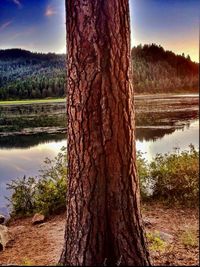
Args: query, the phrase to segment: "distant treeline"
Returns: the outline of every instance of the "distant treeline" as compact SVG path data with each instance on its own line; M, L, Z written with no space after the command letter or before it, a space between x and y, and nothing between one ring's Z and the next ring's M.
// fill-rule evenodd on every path
M65 95L65 55L59 55L52 53L47 54L37 53L31 53L31 52L19 49L10 49L8 50L0 50L0 99L25 99L53 97L61 97Z
M185 57L185 54L177 55L170 51L165 51L163 47L153 44L149 45L140 45L136 47L132 48L132 53L131 53L133 65L133 82L136 93L165 93L188 92L198 92L198 72L199 64L191 61L190 56Z
M60 55L52 53L45 54L39 53L32 53L28 51L20 49L9 49L5 50L0 50L0 100L17 99L27 99L53 97L61 97L65 96L66 58L64 54ZM153 44L149 45L140 45L132 49L133 73L133 83L136 93L154 93L183 92L194 92L198 91L198 70L199 64L192 62L189 57L177 55L170 51L166 51L160 46Z

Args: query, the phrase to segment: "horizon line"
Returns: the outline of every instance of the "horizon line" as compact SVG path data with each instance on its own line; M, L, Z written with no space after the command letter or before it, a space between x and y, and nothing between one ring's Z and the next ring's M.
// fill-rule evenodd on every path
M3 51L8 50L12 50L17 49L30 52L32 53L45 54L52 54L61 55L65 55L68 53L64 52L49 51L44 52L40 51L34 51L19 47L14 47L12 48L0 48L0 51L5 50ZM183 53L184 55L185 59L188 55L189 56L192 62L199 64L200 59L199 57L199 61L193 60L191 58L190 54L188 54L186 55L183 51L182 54L178 54L172 50L165 49L162 45L154 43L149 43L147 44L138 44L134 46L131 46L131 49L135 47L137 47L141 45L142 47L146 45L155 45L159 47L162 47L163 48L165 52L171 52L175 54L177 56L182 56Z

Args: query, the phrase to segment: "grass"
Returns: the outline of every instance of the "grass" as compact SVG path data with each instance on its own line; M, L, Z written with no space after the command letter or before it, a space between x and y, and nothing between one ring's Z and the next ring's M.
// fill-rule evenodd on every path
M16 100L0 100L0 105L12 105L29 104L45 103L49 103L64 102L65 100L65 98L50 98L46 99L38 99ZM164 96L168 97L170 95L177 95L177 93L163 94L149 94L145 93L143 94L135 94L136 98L138 97L150 96L159 97ZM181 93L184 94L188 95L187 94L186 92ZM190 94L194 94L192 93L190 92Z
M50 103L63 102L65 101L65 98L51 98L47 99L39 99L23 100L16 100L4 101L0 101L0 105L13 105L30 104L46 103Z
M159 232L156 231L155 233L151 233L151 232L146 233L146 237L149 243L149 249L152 251L163 252L165 250L166 246L166 242L161 239Z
M31 260L27 259L29 258L24 258L22 262L22 266L34 266L34 265Z
M181 234L180 238L183 245L187 247L194 247L198 246L198 241L195 231L192 229L187 229Z

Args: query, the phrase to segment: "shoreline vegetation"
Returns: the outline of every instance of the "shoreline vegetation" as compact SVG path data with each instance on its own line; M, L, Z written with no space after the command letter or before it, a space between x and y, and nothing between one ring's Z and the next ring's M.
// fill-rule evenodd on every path
M141 151L137 151L137 165L140 184L142 202L151 201L160 201L168 206L179 205L177 206L184 207L195 208L197 207L199 191L198 185L199 169L199 154L197 149L191 144L188 149L181 152L176 147L172 153L158 154L149 162L145 160ZM9 190L12 192L10 200L11 212L11 217L18 217L31 216L35 213L41 213L47 216L49 216L61 210L65 210L66 203L65 200L65 193L67 190L66 175L67 177L67 164L66 149L64 146L54 159L45 158L43 168L39 172L39 177L28 177L16 178L7 185Z
M19 105L30 104L47 103L52 103L65 102L66 99L64 98L49 98L47 99L32 99L16 100L6 100L0 101L0 105Z
M19 105L34 104L56 103L65 102L67 98L63 97L59 97L61 98L53 98L35 99L28 99L10 100L0 100L0 106L3 105ZM178 96L187 97L194 97L199 95L199 93L198 91L194 92L190 92L189 90L187 91L168 93L157 93L151 94L153 93L135 93L134 97L137 99L138 98L144 97L145 98L152 97L156 98L163 97L167 97L169 96L173 98L174 97L180 97Z

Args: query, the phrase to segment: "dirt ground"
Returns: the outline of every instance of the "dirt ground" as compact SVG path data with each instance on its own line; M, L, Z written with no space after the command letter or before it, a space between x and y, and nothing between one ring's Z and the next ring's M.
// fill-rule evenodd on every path
M153 265L172 266L184 266L199 265L199 250L198 246L199 242L197 241L199 237L198 210L171 208L167 208L160 204L149 204L142 205L142 212L144 220L147 222L145 229L147 233L157 233L158 231L166 233L173 237L171 241L160 242L156 242L156 239L148 242L149 244L151 260ZM31 218L17 220L10 223L9 228L13 238L4 251L0 253L0 265L38 265L56 265L57 263L62 249L65 223L65 214L61 214L47 220L44 224L35 226L31 225ZM193 232L194 236L189 233Z

